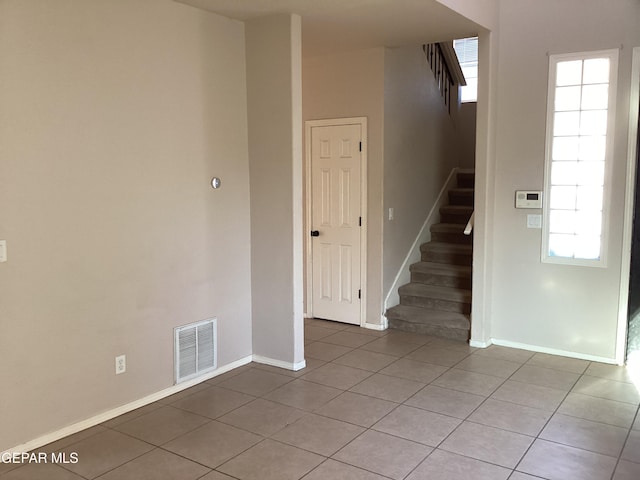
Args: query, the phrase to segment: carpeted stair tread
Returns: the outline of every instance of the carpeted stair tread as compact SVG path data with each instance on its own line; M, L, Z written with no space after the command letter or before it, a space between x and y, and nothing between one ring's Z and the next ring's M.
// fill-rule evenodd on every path
M439 210L441 223L455 223L466 224L473 213L474 207L466 205L444 205Z
M398 288L400 303L385 312L389 328L435 336L468 343L470 330L473 242L473 235L464 235L464 229L473 212L475 173L473 169L460 169L457 173L457 186L448 190L449 204L439 208L440 222L430 225L431 241L420 245L421 261L410 265L411 282Z
M418 262L410 265L410 271L414 273L435 274L445 276L454 276L458 277L471 278L472 270L470 266L436 263L437 262Z
M421 252L425 252L428 251L432 252L449 253L453 253L465 255L472 255L472 246L470 245L448 243L446 242L427 242L429 243L422 244L420 248Z
M448 195L449 200L451 205L470 206L474 206L474 188L469 188L459 187L457 188L453 188L449 190Z
M398 291L401 296L423 297L427 298L444 300L452 302L469 303L471 302L471 290L434 285L428 285L420 283L412 283L414 282L401 286Z
M458 223L437 223L431 225L430 230L431 232L444 233L459 233L463 234L466 225Z
M417 324L428 325L443 328L469 331L470 327L470 321L468 315L457 313L403 305L398 305L387 310L386 316L390 320L398 320L412 324Z
M473 241L473 235L464 235L464 230L466 226L466 223L461 222L457 223L439 223L431 225L430 229L431 235L431 240L435 242L442 242L460 244L471 244Z
M472 169L460 169L457 173L457 181L458 187L467 188L473 188L475 183L475 171Z
M443 213L460 214L458 215L467 214L471 215L474 210L474 206L462 205L445 205L440 208L440 212Z
M455 187L450 189L449 188L449 192L459 193L464 194L473 195L474 191L474 188L464 187Z

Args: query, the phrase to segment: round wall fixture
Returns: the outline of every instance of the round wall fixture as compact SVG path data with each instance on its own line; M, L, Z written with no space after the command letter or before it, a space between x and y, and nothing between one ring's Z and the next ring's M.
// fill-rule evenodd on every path
M217 189L221 186L221 182L220 178L216 177L213 177L211 181L211 184L212 188Z

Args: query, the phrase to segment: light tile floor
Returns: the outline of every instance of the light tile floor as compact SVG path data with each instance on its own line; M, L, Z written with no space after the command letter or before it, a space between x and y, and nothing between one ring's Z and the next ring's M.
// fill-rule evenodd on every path
M378 332L321 320L307 320L305 329L307 368L296 373L256 363L241 367L165 399L42 448L46 452L78 453L78 464L36 464L20 466L0 463L0 480L162 479L191 480L385 479L490 480L636 480L640 478L640 395L624 368L495 346L483 350L422 335L392 331Z

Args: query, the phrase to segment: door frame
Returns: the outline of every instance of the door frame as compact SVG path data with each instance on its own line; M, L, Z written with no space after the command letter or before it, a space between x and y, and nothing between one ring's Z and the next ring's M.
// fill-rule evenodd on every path
M618 314L617 337L615 358L617 365L624 365L627 347L628 323L628 310L633 224L635 197L635 190L638 132L640 89L640 47L634 47L632 53L632 66L630 92L629 120L625 198L622 245L621 273Z
M305 227L306 271L305 290L305 318L313 318L313 265L312 258L313 250L310 232L312 228L312 217L311 148L312 144L311 139L312 127L360 125L362 146L360 172L360 199L362 223L360 231L360 288L361 292L360 307L360 327L366 324L367 272L367 187L367 117L350 117L348 118L341 118L314 120L305 120L305 219L304 223Z

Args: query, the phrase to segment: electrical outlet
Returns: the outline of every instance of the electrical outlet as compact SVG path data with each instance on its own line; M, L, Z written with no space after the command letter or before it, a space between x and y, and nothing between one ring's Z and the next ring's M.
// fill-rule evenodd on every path
M115 358L115 373L117 374L121 374L126 372L126 355L121 355L116 357Z
M388 209L388 217L389 221L395 220L394 219L394 208L392 207Z

